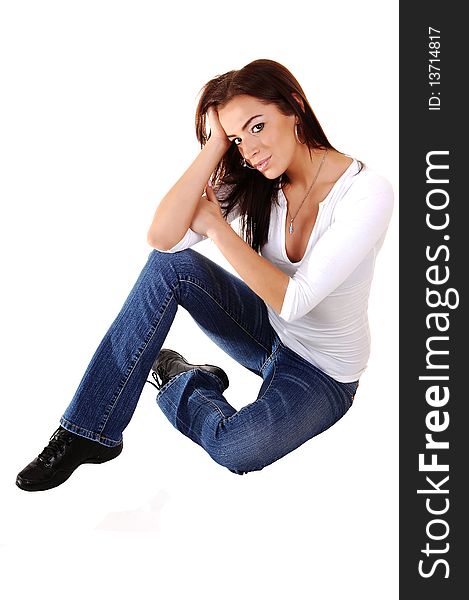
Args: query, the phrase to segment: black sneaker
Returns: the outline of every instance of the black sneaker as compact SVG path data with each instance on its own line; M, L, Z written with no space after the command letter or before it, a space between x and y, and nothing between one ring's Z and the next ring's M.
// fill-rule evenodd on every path
M192 364L188 363L184 357L175 351L168 349L161 349L159 354L152 367L151 376L154 379L155 383L149 380L146 381L159 390L173 377L178 374L184 372L194 369L199 369L209 371L219 378L223 386L223 391L227 389L229 385L229 380L227 374L219 367L207 364L201 365Z
M118 456L122 452L123 443L113 447L109 447L92 440L77 435L59 426L50 439L49 443L40 454L17 475L16 485L26 491L41 491L56 487L66 481L77 467L84 463L91 463L98 464L106 462Z

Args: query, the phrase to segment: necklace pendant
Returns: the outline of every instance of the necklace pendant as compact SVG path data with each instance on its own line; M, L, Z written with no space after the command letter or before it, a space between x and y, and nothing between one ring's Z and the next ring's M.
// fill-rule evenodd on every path
M293 220L291 220L289 227L289 234L292 235L293 233Z

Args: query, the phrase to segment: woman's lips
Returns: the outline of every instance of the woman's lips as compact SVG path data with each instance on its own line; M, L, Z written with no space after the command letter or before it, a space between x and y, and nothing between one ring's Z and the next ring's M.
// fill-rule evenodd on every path
M256 169L262 172L263 171L267 168L269 162L271 157L268 157L268 158L256 164Z

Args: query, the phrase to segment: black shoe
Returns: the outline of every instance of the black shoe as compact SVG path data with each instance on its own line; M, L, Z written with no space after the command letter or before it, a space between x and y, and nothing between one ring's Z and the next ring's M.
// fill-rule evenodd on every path
M123 443L113 447L109 447L92 440L79 436L59 426L50 439L49 443L40 454L19 473L16 480L16 485L25 491L42 491L58 486L68 479L76 468L83 463L101 464L116 457L122 452Z
M159 354L152 367L151 375L156 383L146 380L159 390L173 377L178 374L184 372L194 369L199 369L211 372L219 378L223 386L223 392L228 388L229 382L227 374L219 367L207 364L201 365L189 364L181 354L169 349L161 349Z

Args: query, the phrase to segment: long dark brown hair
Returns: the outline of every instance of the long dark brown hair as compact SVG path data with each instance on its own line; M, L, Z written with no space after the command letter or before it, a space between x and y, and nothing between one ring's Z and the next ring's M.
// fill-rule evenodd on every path
M302 88L290 71L278 62L267 59L258 59L237 70L233 70L213 78L202 87L195 117L196 136L202 147L207 143L206 120L207 111L211 105L221 110L234 96L247 95L257 98L262 102L275 104L279 111L286 116L295 114L299 120L297 130L299 140L307 145L311 156L311 149L334 149L328 140L309 103ZM224 217L237 205L239 211L242 235L247 242L257 253L267 240L272 204L278 201L278 190L289 181L286 173L272 180L267 179L259 171L243 167L239 150L233 142L213 172L214 188L221 184L234 184L224 199L223 213ZM302 99L304 107L293 97L294 93Z

